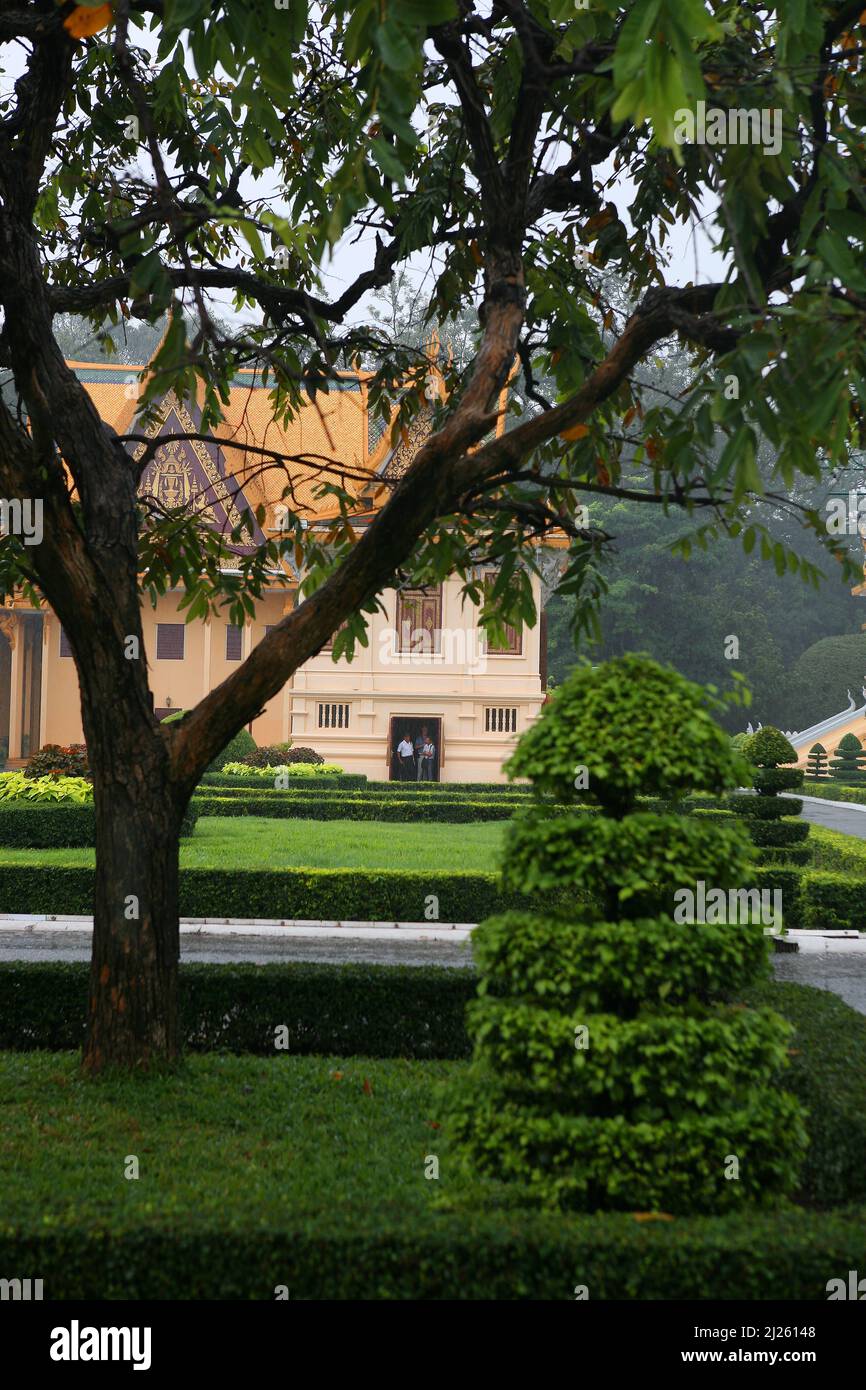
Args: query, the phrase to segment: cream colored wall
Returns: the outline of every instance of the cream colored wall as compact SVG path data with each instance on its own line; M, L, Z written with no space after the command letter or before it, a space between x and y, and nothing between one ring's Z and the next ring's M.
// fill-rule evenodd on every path
M500 767L514 745L515 735L484 732L484 707L504 705L518 710L518 735L537 716L542 699L539 671L540 625L524 629L521 655L482 654L477 645L477 612L471 604L461 604L459 580L448 580L443 587L441 654L399 654L391 637L396 621L396 593L390 589L381 596L385 611L371 619L368 647L358 649L353 661L333 662L330 653L322 653L304 665L251 727L258 745L293 740L296 745L312 746L328 760L380 781L389 777L389 727L391 717L429 717L443 720L441 781L505 781ZM186 625L183 661L156 660L156 623L183 621L174 592L142 610L145 646L156 707L190 708L231 674L239 663L225 660L227 620ZM42 742L70 743L83 740L74 662L59 656L59 623L49 614L44 659ZM265 626L279 622L287 603L284 591L266 595L243 634L243 656L265 635ZM318 728L318 704L325 702L350 704L349 729L329 731Z
M503 705L518 709L518 735L539 713L542 699L540 676L540 625L524 629L521 655L477 654L477 609L461 602L460 581L452 578L442 588L442 654L399 654L390 635L395 629L397 596L391 589L381 596L385 611L370 619L369 646L358 650L352 662L334 662L330 653L320 653L296 673L292 690L293 740L297 745L312 746L328 760L380 781L390 774L389 729L391 716L426 717L442 719L444 760L440 769L441 781L503 781L502 764L514 745L516 735L484 732L484 707ZM319 702L349 703L350 723L348 730L327 731L318 727Z

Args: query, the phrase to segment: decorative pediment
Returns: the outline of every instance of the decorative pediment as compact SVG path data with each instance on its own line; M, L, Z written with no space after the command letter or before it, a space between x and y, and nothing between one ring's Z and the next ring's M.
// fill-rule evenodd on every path
M182 403L174 391L168 391L156 411L153 423L143 432L161 441L142 475L138 496L150 498L165 511L189 510L200 518L203 524L229 536L237 527L241 527L242 544L230 546L238 553L264 543L264 536L239 482L227 468L219 441L212 437L207 440L183 438L185 434L201 433L201 414L196 404ZM147 447L140 442L133 451L133 459L140 459Z

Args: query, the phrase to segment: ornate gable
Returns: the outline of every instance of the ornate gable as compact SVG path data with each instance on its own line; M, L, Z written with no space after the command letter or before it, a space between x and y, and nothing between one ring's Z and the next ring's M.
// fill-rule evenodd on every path
M143 432L162 441L142 474L138 495L151 498L161 507L168 510L189 509L199 517L204 524L227 535L241 525L242 544L229 547L238 552L251 549L265 539L239 482L227 468L223 452L216 438L205 440L178 438L184 433L201 433L201 415L196 403L182 403L173 391L168 391L158 407L154 422ZM133 459L140 459L146 446L139 443L133 451Z

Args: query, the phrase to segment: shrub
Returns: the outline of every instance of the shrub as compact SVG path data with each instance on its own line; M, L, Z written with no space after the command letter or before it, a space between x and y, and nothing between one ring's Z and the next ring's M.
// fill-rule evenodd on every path
M254 766L241 762L230 762L225 764L222 770L226 775L244 776L274 782L281 775L289 779L312 777L324 777L342 774L343 770L340 765L324 763L316 764L297 763L293 765L281 764L266 764L262 766Z
M0 773L0 801L9 802L25 801L30 802L68 802L82 804L93 800L93 787L91 782L84 777L46 776L38 778L29 778L22 772Z
M91 799L85 802L62 802L0 801L0 845L10 848L80 848L93 847L95 843L95 810ZM197 808L193 802L186 810L181 827L181 836L192 835L198 813ZM32 893L22 897L22 904L30 909Z
M808 780L818 780L827 779L830 775L827 752L821 743L816 743L810 748L807 759L806 776Z
M810 823L791 819L802 812L802 800L778 797L780 791L802 787L804 773L796 768L779 767L780 763L796 762L797 753L786 737L773 726L765 726L749 738L746 751L755 768L752 779L757 794L753 796L737 795L729 798L730 809L746 822L760 862L776 862L786 859L803 862L808 858L808 849L803 849L803 842L809 837Z
M842 738L835 751L835 756L830 763L832 778L839 782L866 786L866 758L861 741L854 734L849 733Z
M572 674L519 742L507 768L531 779L540 790L574 804L574 768L588 769L587 795L601 807L597 818L535 806L512 822L504 853L503 885L546 896L569 894L568 907L546 912L535 929L522 912L481 924L472 942L481 975L479 996L466 1015L475 1055L469 1081L443 1098L444 1116L465 1168L516 1183L525 1199L550 1207L592 1211L602 1208L686 1213L775 1200L793 1189L806 1139L802 1107L777 1084L791 1028L771 1010L730 1009L717 1001L727 988L767 974L767 942L758 923L688 926L671 919L676 886L707 878L722 889L738 885L750 868L743 828L637 811L639 792L677 798L694 789L720 791L741 781L744 765L711 716L719 708L704 691L649 660L626 657ZM750 1156L737 1184L725 1180L725 1157L741 1149ZM656 958L659 942L669 938L680 948ZM622 758L622 737L628 729L630 756ZM725 932L729 939L721 955L715 947Z
M54 744L47 744L29 758L24 774L30 778L39 778L49 774L80 777L89 775L89 765L86 744L76 744L65 746Z
M267 871L257 870L181 868L180 873L180 914L186 918L344 921L423 922L429 894L439 898L439 921L472 924L488 915L531 902L524 893L503 891L498 875L430 870L295 869ZM61 915L93 913L94 870L88 866L51 865L50 872L40 872L38 863L0 865L0 913L20 912L23 902L31 912Z
M207 773L220 772L229 763L237 762L250 753L256 748L255 741L247 729L243 728L233 737L225 747L213 760L207 769Z
M269 787L267 780L262 778L257 770L245 767L242 774L228 774L224 772L203 775L199 786L207 791L216 791L221 794L222 788L250 791L257 795L276 792L272 783ZM358 790L366 787L367 781L365 774L344 774L337 774L292 776L291 786L293 791L300 788L311 789L346 789Z
M314 793L297 795L289 791L265 796L251 793L240 796L196 796L193 801L201 816L259 816L276 819L295 818L322 820L354 820L392 822L466 823L508 820L516 807L505 799L478 800L433 798L427 799L363 798L344 793L317 797Z
M748 745L749 760L759 767L772 767L797 761L797 754L790 742L778 729L772 726L764 726L751 736Z
M268 746L261 746L248 754L240 761L245 765L254 767L285 766L300 763L310 766L324 765L325 759L312 749L301 747L295 748L290 744L285 743Z

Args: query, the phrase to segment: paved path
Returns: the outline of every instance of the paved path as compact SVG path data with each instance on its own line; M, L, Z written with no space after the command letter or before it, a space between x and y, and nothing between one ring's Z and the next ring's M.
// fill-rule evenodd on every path
M820 798L803 796L804 803L802 818L814 824L860 838L866 838L866 805L836 802Z
M186 932L181 935L181 960L220 963L299 961L343 962L468 967L472 964L467 933L455 931L436 938L427 937L422 939L407 931L391 928L376 934L359 935L345 929L335 933L313 928L308 936L294 929L275 934L234 933L228 930ZM91 952L91 934L89 929L59 930L44 925L27 930L4 930L0 924L0 961L89 961Z

